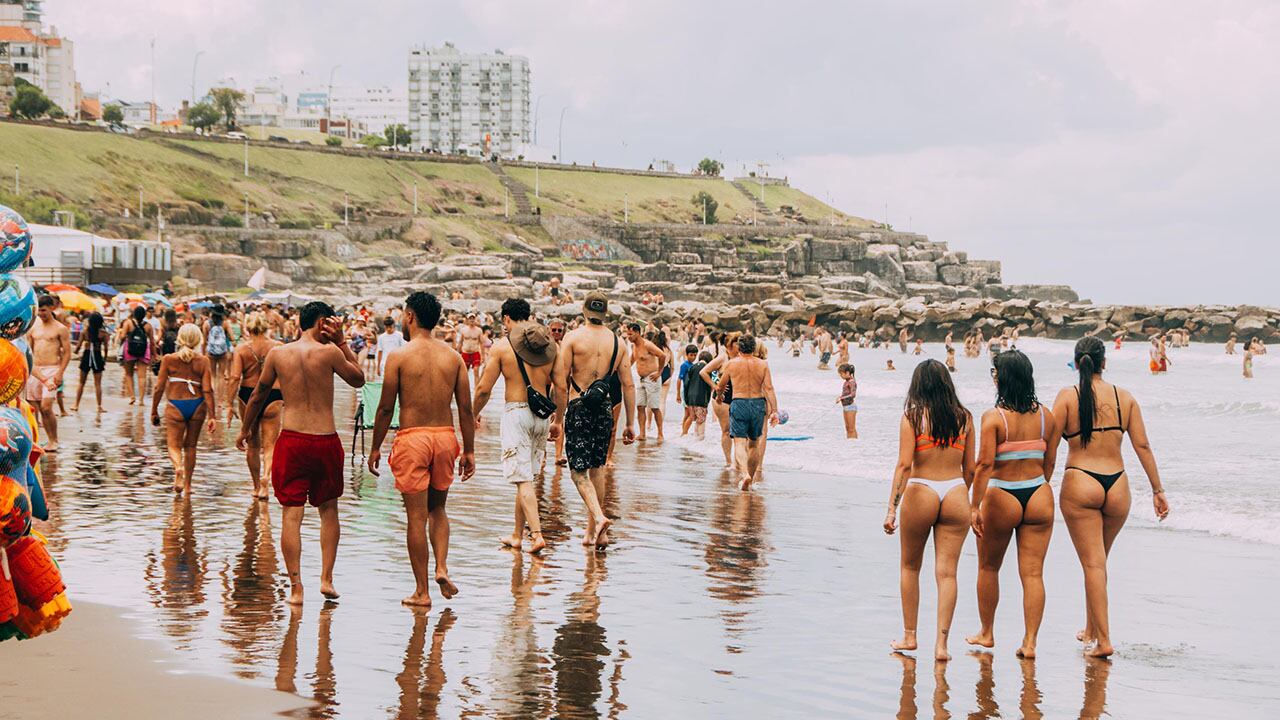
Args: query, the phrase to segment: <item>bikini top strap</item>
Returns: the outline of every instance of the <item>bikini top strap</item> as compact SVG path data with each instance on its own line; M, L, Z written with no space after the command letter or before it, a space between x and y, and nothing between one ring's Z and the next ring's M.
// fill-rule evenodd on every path
M1039 437L1044 440L1045 434L1045 413L1044 408L1042 405L1038 407L1038 413L1040 417L1040 432Z
M1123 432L1124 428L1124 424L1123 421L1119 395L1118 394L1118 387L1113 384L1113 389L1117 405L1117 425Z
M1002 419L1004 426L1006 437L1006 441L1009 441L1009 428L1007 420L1007 416L1001 408L998 407L996 408Z

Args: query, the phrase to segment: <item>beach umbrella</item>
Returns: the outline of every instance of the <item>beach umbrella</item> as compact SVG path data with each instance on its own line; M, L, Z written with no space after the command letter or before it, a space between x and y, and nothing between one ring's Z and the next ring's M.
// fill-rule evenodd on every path
M263 266L257 270L247 282L246 286L260 292L265 288L267 267Z
M96 283L89 285L86 289L87 291L110 297L115 297L120 292L110 285L105 283Z
M64 290L56 293L65 308L72 311L91 312L100 310L102 306L93 298L77 290Z
M199 310L213 307L214 303L207 301L196 301L198 302L193 302L188 305L188 309L193 310Z
M58 283L53 283L42 286L46 292L55 293L66 291L73 291L80 292L79 288L73 285Z
M174 304L164 295L158 292L149 292L143 294L143 298L148 302L155 304L163 304L171 308Z

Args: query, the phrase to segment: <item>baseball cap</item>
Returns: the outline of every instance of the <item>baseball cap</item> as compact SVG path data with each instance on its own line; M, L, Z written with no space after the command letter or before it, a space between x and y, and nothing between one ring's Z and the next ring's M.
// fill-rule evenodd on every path
M602 291L596 290L588 294L583 302L583 314L586 318L603 322L607 320L608 308L608 296Z

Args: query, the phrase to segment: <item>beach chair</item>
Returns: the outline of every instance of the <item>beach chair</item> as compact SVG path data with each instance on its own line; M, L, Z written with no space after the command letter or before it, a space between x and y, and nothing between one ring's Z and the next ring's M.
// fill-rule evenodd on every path
M373 428L375 423L377 407L380 401L383 383L379 382L368 382L360 388L359 401L355 415L353 436L350 456L352 465L355 463L355 451L357 438L359 439L362 456L366 454L366 448L365 431ZM397 400L390 427L394 429L399 429L399 406Z

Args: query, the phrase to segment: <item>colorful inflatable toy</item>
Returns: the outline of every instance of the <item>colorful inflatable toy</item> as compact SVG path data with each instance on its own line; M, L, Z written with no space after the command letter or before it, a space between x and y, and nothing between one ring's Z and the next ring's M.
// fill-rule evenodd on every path
M31 348L24 338L20 337L12 340L12 344L23 354L26 360L28 374L33 370L33 354Z
M7 273L24 266L32 251L32 238L27 224L20 214L8 207L0 204L0 273Z
M18 396L26 385L29 369L26 355L12 342L0 338L0 403L6 403ZM0 470L0 475L5 471Z
M9 275L0 275L0 338L11 340L22 337L31 327L36 317L36 295L33 288L25 279Z

